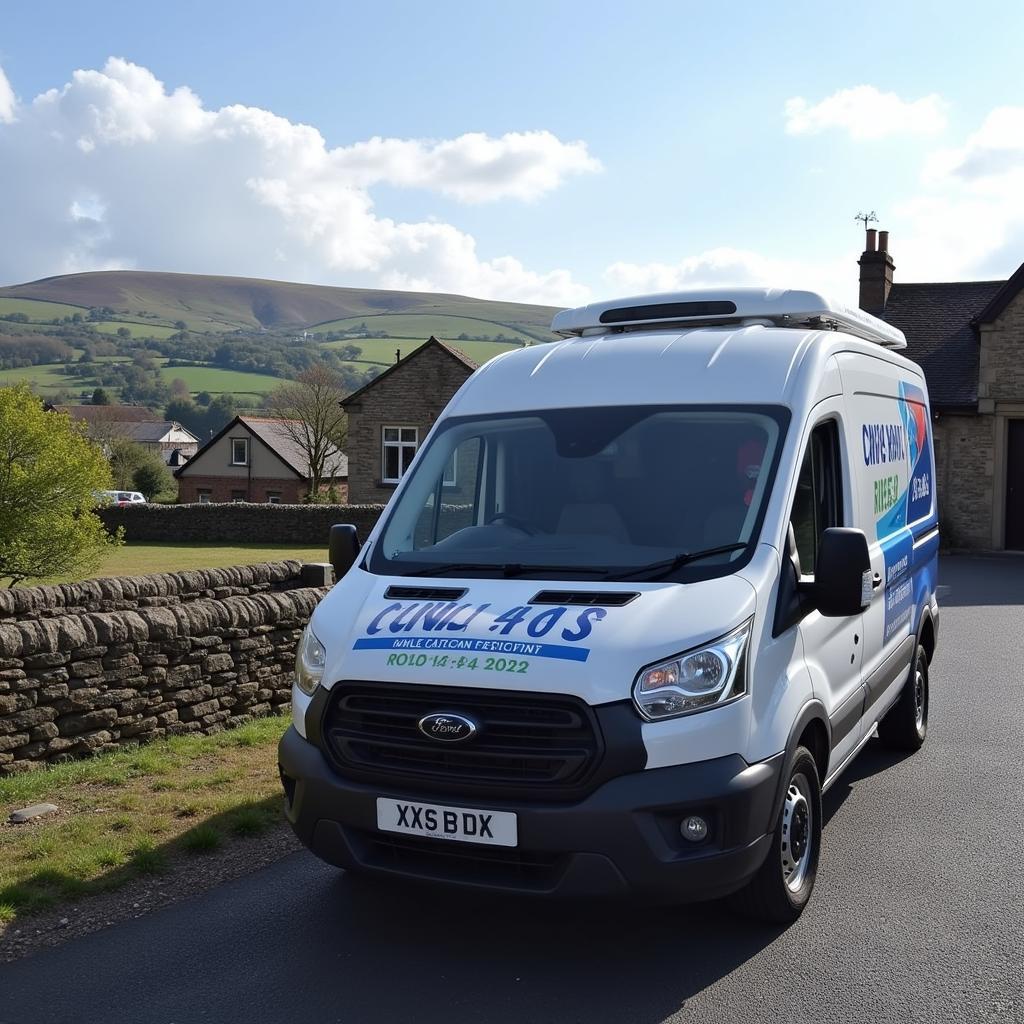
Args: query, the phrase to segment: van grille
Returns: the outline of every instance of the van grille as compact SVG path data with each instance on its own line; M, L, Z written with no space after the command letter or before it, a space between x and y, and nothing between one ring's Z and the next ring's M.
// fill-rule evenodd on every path
M461 790L507 795L525 791L556 798L577 794L600 762L603 746L594 713L585 703L571 696L460 688L379 683L340 683L333 689L323 722L322 737L329 756L346 775L399 781L413 788L435 788L442 782L446 792ZM459 743L446 743L426 737L417 727L422 717L439 712L458 713L472 718L480 728L474 737Z

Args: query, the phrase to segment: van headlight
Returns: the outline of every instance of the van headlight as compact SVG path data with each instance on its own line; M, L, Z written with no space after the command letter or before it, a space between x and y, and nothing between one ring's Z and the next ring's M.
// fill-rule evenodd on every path
M324 646L308 624L305 628L300 639L297 651L295 667L295 680L300 690L307 695L312 695L322 680L326 659L326 652Z
M747 689L746 653L753 619L717 640L646 668L639 673L633 688L633 700L641 716L650 721L679 717L714 707L745 693Z

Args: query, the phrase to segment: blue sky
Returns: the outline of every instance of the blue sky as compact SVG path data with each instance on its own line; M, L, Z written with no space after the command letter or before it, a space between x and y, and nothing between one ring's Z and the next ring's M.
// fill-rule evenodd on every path
M1005 277L1024 260L1024 80L1019 70L1024 4L915 3L699 5L661 2L480 4L193 2L164 4L93 2L6 5L0 35L0 67L10 87L6 113L0 80L0 221L9 224L0 273L4 283L72 270L111 266L249 274L345 284L421 287L559 303L611 294L731 280L826 287L852 299L862 235L853 218L860 208L877 209L903 281ZM212 114L232 105L279 116L271 127L252 112L224 127ZM374 154L349 148L375 137L421 143ZM321 153L298 126L309 125L323 137ZM166 97L186 86L193 101L176 105ZM66 90L62 101L32 102L50 89ZM89 81L72 79L78 69L95 72Z

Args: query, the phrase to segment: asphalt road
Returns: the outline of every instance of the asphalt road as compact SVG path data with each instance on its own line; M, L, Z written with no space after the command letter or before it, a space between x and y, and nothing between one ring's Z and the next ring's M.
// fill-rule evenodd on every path
M930 738L922 752L901 760L872 743L826 797L827 820L817 890L802 919L787 930L767 929L730 917L720 906L630 911L483 898L437 889L369 887L302 854L189 901L0 968L0 1021L7 1022L330 1022L587 1022L803 1022L1024 1022L1024 692L1024 559L947 559L942 567L942 621L932 677Z

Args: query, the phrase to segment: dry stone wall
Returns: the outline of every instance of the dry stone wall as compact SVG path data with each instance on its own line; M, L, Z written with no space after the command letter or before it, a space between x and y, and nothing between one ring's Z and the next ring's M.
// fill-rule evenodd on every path
M230 570L207 570L215 576L184 573L117 581L96 581L97 588L73 595L79 602L45 609L39 591L55 592L61 588L28 588L7 594L0 626L0 775L172 735L216 732L260 716L288 709L295 648L301 630L327 589L299 587L297 562ZM94 604L119 604L116 610L93 610ZM281 564L292 570L282 577Z
M304 546L322 545L326 555L330 527L337 523L350 523L357 526L361 538L365 539L383 510L383 505L294 505L252 504L239 502L177 505L143 505L102 508L96 511L110 532L123 527L127 541L214 543L288 543Z

